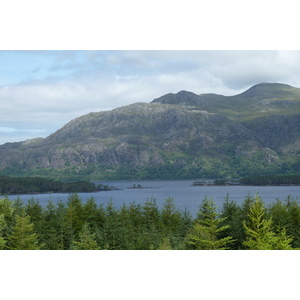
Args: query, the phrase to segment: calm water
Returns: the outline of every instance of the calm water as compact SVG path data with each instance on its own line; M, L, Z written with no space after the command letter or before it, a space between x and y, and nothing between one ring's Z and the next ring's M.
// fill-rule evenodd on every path
M128 204L131 202L143 204L149 199L155 198L158 206L162 208L165 198L172 197L177 208L181 210L187 209L195 217L203 198L206 196L213 199L220 210L226 196L229 193L229 198L241 204L247 195L254 196L257 192L266 204L273 202L277 199L284 200L289 195L297 201L300 197L300 186L278 187L241 186L191 186L194 180L185 180L183 181L105 181L97 182L118 188L121 190L99 192L95 193L81 193L79 194L83 202L93 196L97 204L106 203L112 200L116 208L121 207L124 203ZM36 195L20 195L21 200L25 203L32 197L40 202L41 205L45 206L50 198L55 203L58 201L66 202L68 198L68 194L40 194ZM129 189L127 189L135 184L136 186L141 185L142 189ZM12 196L8 197L14 200L17 196Z

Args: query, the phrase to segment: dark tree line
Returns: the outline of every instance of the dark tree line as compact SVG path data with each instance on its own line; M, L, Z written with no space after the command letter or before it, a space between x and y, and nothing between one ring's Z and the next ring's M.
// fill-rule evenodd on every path
M42 207L37 200L31 199L25 204L18 198L12 201L7 198L0 199L0 249L10 249L89 250L174 250L187 249L191 250L230 249L296 249L300 247L300 208L299 203L289 197L283 201L277 200L266 208L259 196L245 198L242 204L238 205L227 196L219 213L213 200L205 198L200 204L198 213L196 218L192 218L188 211L179 211L175 206L172 198L166 199L163 207L159 209L154 199L147 200L143 205L131 203L116 210L113 202L97 205L94 198L90 198L84 204L78 194L70 194L67 203L49 201L46 207Z
M266 175L264 176L257 176L241 178L239 181L240 184L245 185L276 185L274 186L283 185L300 185L300 175Z
M69 193L90 192L94 191L98 188L92 183L88 182L68 182L56 181L44 178L38 177L18 177L0 176L0 194L6 194L4 195L15 194L19 194L42 193L50 192L57 193Z

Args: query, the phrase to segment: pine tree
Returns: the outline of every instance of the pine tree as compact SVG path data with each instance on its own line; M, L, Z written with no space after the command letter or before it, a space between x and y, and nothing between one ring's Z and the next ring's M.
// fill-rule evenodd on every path
M84 222L86 222L88 223L90 228L94 230L97 226L98 214L98 208L94 198L92 197L87 200L87 201L83 206L83 212L82 210Z
M68 198L65 217L65 220L67 224L67 227L65 231L67 239L66 244L70 247L75 239L79 236L78 235L82 228L84 223L84 219L83 206L81 198L76 194L71 194Z
M164 238L161 243L157 249L158 250L173 250L172 246L170 242L170 240L167 236L167 238Z
M246 248L252 250L288 250L292 249L291 245L292 238L287 236L285 229L281 230L277 235L272 229L272 219L265 219L265 212L264 205L259 196L256 195L253 203L250 208L249 217L250 221L250 225L247 225L244 221L244 225L246 232L247 239L243 243Z
M41 238L44 232L43 231L42 224L43 226L43 209L39 202L33 198L27 201L29 202L24 207L26 216L27 215L30 216L30 220L34 225L35 232L38 234L39 238ZM42 239L38 242L42 243Z
M3 250L5 247L6 241L3 236L3 229L5 226L4 214L1 214L0 217L0 250Z
M176 209L173 198L169 197L165 200L161 214L161 219L166 231L166 232L171 233L172 231L176 231L176 230L180 223L180 212Z
M138 249L144 249L142 250L152 249L156 249L159 245L162 239L162 230L161 213L156 203L156 198L152 198L147 200L142 207L142 216L143 222L141 226L140 234L138 238Z
M223 238L229 236L231 236L234 240L230 243L228 245L230 249L234 249L236 250L242 248L242 243L245 238L245 230L243 226L243 222L241 209L235 201L229 200L229 196L227 195L223 204L222 211L220 217L224 220L220 224L221 226L230 225L218 234L218 238Z
M80 231L78 241L75 241L74 240L72 249L77 250L100 250L100 248L97 243L95 235L97 234L93 233L94 234L91 233L89 228L88 223L84 223L82 230Z
M36 233L34 232L33 227L34 229L34 224L30 222L30 218L29 216L25 216L23 212L22 216L16 216L16 224L13 228L12 232L8 237L8 244L7 248L11 250L38 250L42 247L38 244L38 237Z
M3 215L2 231L3 237L7 237L7 234L11 233L11 227L13 226L14 220L14 209L11 201L7 198L3 198L1 199L0 200L0 215Z
M23 212L23 201L19 198L21 197L17 197L13 202L12 204L14 216L19 215Z
M119 249L134 250L136 249L137 241L137 234L140 228L139 229L139 224L138 222L136 213L139 211L135 210L133 203L128 207L124 204L120 210L119 210L117 222L118 226L118 243Z
M186 240L186 246L188 249L203 250L221 250L225 249L228 243L232 242L233 238L229 236L222 238L218 238L218 234L223 231L229 227L229 225L222 226L220 225L224 220L226 218L220 218L219 215L216 211L216 207L214 202L211 198L209 201L206 197L202 202L198 215L198 219L191 230L188 234Z
M103 241L105 249L115 250L119 249L119 244L118 240L119 234L119 224L118 211L115 209L114 204L111 199L111 201L106 205L105 212L105 222L103 223L102 234Z
M64 219L65 213L65 207L62 202L56 205L49 199L48 203L42 213L42 218L41 227L42 233L41 235L42 241L45 245L45 249L50 250L64 250L64 230L66 222Z
M165 200L163 207L161 211L162 231L165 238L169 238L169 242L175 247L176 247L182 242L180 229L181 223L181 213L176 209L173 198L169 197Z
M286 200L287 211L288 217L288 221L285 227L288 235L294 236L293 237L293 241L292 243L293 247L298 248L300 247L300 208L299 203L289 197Z

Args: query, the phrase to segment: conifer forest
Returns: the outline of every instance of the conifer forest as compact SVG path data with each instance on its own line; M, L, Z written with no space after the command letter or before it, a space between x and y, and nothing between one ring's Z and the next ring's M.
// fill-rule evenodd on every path
M283 201L277 200L266 206L259 195L247 196L239 205L228 197L224 197L223 207L217 208L213 200L206 198L200 202L198 214L194 219L188 210L181 211L176 208L172 198L167 198L162 208L158 208L155 199L148 199L143 205L131 203L116 209L113 202L98 205L92 197L84 203L78 194L70 194L67 203L49 201L43 208L38 201L33 198L25 204L18 198L12 201L6 197L0 198L0 249L5 250L227 250L291 250L300 248L300 204L289 196Z

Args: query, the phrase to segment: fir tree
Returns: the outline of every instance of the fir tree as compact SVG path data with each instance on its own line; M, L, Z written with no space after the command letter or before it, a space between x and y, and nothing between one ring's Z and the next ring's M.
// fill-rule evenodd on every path
M7 248L11 250L38 250L42 247L38 244L38 237L36 233L34 232L33 227L34 229L34 224L30 222L30 217L23 214L23 216L16 216L16 224L13 228L12 232L8 237L8 246Z
M39 202L33 198L29 200L28 199L28 203L25 206L25 214L29 216L30 216L30 220L34 225L35 232L38 234L39 238L42 238L43 230L42 226L43 224L43 209ZM40 243L43 243L41 242L43 241L39 240Z
M224 220L226 218L219 218L220 213L219 215L216 211L216 207L212 199L208 200L206 197L202 202L198 215L198 219L191 230L188 234L186 240L186 246L188 249L203 250L220 250L225 249L228 243L232 242L233 238L229 236L222 238L218 238L218 234L223 231L229 227L229 225L220 226L220 225Z
M6 241L3 236L3 229L5 226L4 214L1 214L0 217L0 250L3 250L5 247Z
M0 200L0 215L3 215L3 222L2 233L4 237L7 237L7 234L11 233L11 228L14 222L14 209L11 201L7 198L3 198L1 199Z
M143 250L152 249L156 249L159 245L162 239L162 230L161 213L156 203L156 198L151 198L146 201L142 208L142 216L143 222L141 226L140 234L138 238L138 249L145 249Z
M169 197L165 200L161 214L162 227L163 235L167 238L169 238L169 242L170 242L172 246L176 247L180 244L181 240L180 226L182 221L181 218L181 213L176 209L173 198Z
M84 223L82 230L80 231L78 241L75 241L74 240L72 249L77 250L100 250L100 248L97 243L96 239L96 235L94 232L93 234L91 233L89 228L88 223Z
M222 226L229 226L218 234L218 238L223 238L229 236L231 236L234 240L227 245L231 248L236 250L242 248L242 242L245 237L245 230L243 226L243 221L242 216L241 209L235 201L229 200L229 196L227 195L223 204L222 211L220 217L224 220L219 224Z
M82 201L78 194L70 194L67 202L64 219L64 222L66 226L65 230L66 244L66 249L69 249L73 242L77 237L83 226L84 222L83 206Z
M256 195L253 203L250 208L249 217L250 221L250 225L247 225L244 221L244 225L246 232L247 239L243 243L246 248L252 250L288 250L292 249L291 245L292 238L287 236L285 229L281 230L277 235L272 229L272 219L265 219L265 212L264 205L259 196Z
M167 238L164 238L161 243L157 249L158 250L173 250L172 246L170 242L170 240L167 236Z
M64 250L63 231L64 233L63 227L66 222L64 220L64 214L65 208L61 204L55 205L50 199L45 209L43 209L42 219L41 226L42 233L41 235L42 241L45 245L45 248L49 250Z

